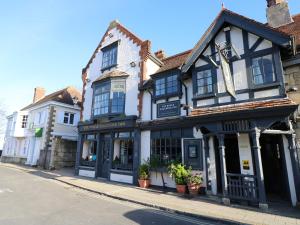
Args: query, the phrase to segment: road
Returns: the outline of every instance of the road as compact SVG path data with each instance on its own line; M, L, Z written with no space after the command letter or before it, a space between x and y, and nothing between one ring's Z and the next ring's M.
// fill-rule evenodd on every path
M54 180L39 176L36 174L32 174L0 165L0 224L3 225L95 225L130 225L134 224L149 225L166 225L214 224L212 222L202 221L197 219L149 208L134 204L113 199L96 194L66 185Z

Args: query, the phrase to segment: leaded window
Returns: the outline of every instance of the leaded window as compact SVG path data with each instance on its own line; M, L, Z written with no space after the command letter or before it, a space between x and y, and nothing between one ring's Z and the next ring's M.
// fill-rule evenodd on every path
M113 44L113 45L107 47L103 49L102 50L103 54L102 63L102 69L108 68L117 64L117 44Z
M110 85L111 84L107 83L100 86L95 89L94 102L94 115L99 115L108 114L109 110L109 103L110 89Z
M181 142L181 138L175 138L171 137L169 138L155 138L151 139L151 156L153 160L154 158L158 160L161 165L167 165L171 162L173 161L180 162L182 161L182 153Z
M199 95L208 94L213 92L213 88L212 75L211 70L203 70L205 71L201 71L197 72L197 94Z
M274 71L272 55L268 55L264 56L255 58L252 59L252 74L253 82L255 85L266 84L271 83L275 81L275 75Z
M173 75L165 76L163 77L155 80L155 96L159 97L162 96L166 95L170 95L178 93L179 84L178 83L178 74L171 74Z
M157 79L155 83L155 86L156 96L160 96L165 95L165 78L160 78L162 79Z
M94 101L93 112L94 116L99 116L109 114L119 114L124 113L125 105L125 80L113 80L105 83L95 87L94 94Z

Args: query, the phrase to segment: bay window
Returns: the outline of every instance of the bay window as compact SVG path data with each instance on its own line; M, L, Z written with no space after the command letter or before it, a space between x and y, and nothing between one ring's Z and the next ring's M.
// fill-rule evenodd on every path
M112 114L120 114L124 113L125 103L125 80L112 80L101 84L95 85L94 90L93 114L95 116L107 115Z

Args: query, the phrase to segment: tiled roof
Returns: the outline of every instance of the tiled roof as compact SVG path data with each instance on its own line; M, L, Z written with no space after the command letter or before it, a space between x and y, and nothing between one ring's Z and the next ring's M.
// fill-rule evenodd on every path
M191 114L192 118L194 116L201 116L217 114L225 113L230 112L235 112L249 110L253 110L265 108L277 108L287 106L294 106L298 105L291 100L287 98L283 98L285 99L275 99L262 101L258 101L242 103L226 105L222 106L208 107L200 108L192 110Z
M296 41L296 45L298 46L298 49L300 49L300 14L298 14L292 17L294 21L294 22L280 27L276 29L287 34L295 37Z
M33 107L49 101L55 101L61 103L72 105L74 105L72 97L77 97L78 99L78 105L81 105L82 97L81 92L76 89L73 87L68 87L63 89L47 95L43 98L38 101L27 106L20 110L26 110Z
M187 57L191 51L192 50L189 50L182 52L172 56L168 57L165 58L161 60L163 63L163 64L160 68L156 73L160 73L169 70L181 67L182 65L185 61Z
M96 82L101 81L109 78L124 77L126 77L130 75L122 71L117 70L113 70L113 71L106 72L104 73L93 82Z

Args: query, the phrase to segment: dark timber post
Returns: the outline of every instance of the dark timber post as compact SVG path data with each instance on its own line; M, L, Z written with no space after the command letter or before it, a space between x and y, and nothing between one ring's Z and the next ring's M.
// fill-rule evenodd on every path
M101 155L100 151L101 147L100 134L99 132L96 136L97 142L96 156L95 171L95 178L99 177L100 173L99 175L100 170L99 172L100 163L103 161L101 160L103 156Z
M138 168L140 164L140 155L141 147L140 149L141 143L140 145L141 139L141 134L139 129L135 129L134 132L134 141L133 158L133 184L138 184Z
M217 136L219 145L218 146L220 158L220 165L221 175L222 185L223 199L223 203L227 205L231 204L230 203L230 201L227 197L227 181L226 170L225 151L224 138L224 134L218 134Z
M209 146L209 136L203 136L204 142L205 157L205 161L206 165L205 164L206 172L206 181L207 191L211 192L211 180L209 179L210 171L209 173L210 169L210 163Z
M75 166L75 175L79 175L80 158L80 156L83 144L83 134L78 133L80 134L78 134L77 145L76 157Z
M264 179L262 163L261 154L261 148L259 140L261 134L259 129L255 128L254 131L251 132L252 142L252 146L255 164L255 168L257 180L258 187L259 207L265 209L269 208L268 207L266 200L266 196L264 183Z
M286 136L288 140L290 154L292 167L296 192L297 196L297 200L298 199L300 198L300 173L299 162L296 161L299 160L297 156L297 152L295 140L296 134L288 134L290 135L286 135Z

